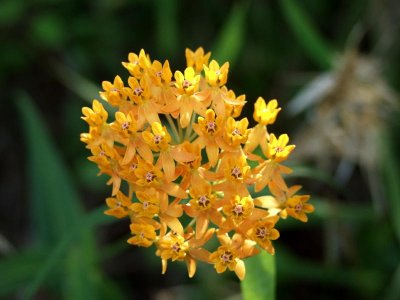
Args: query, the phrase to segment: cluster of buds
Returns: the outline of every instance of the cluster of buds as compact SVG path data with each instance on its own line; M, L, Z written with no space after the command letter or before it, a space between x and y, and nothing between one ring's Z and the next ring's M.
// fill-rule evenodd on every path
M129 53L128 62L121 63L129 72L127 84L117 75L113 82L103 81L100 96L116 110L114 119L108 122L108 113L98 100L93 100L92 108L83 107L83 118L89 125L89 133L81 133L81 141L85 143L92 154L88 159L98 165L101 174L106 174L110 177L108 184L112 185L112 194L106 201L108 208L104 213L119 218L129 217L131 234L128 243L143 247L156 246L156 255L161 257L163 274L167 270L167 261L186 261L190 278L195 274L197 260L213 264L217 272L232 271L242 280L245 275L244 258L255 255L264 250L274 255L274 248L271 242L280 236L275 226L280 218L292 217L304 222L308 220L306 214L313 211L313 206L307 203L309 195L295 195L301 186L288 187L282 175L291 171L288 167L282 165L294 148L286 134L277 136L267 131L267 126L274 123L280 109L276 100L272 100L267 103L260 96L255 103L254 120L258 123L254 128L248 128L249 123L247 118L238 119L245 102L245 95L238 96L226 87L229 63L220 66L214 59L209 63L210 53L205 54L201 47L195 51L186 50L187 66L183 73L179 71L172 73L168 62L152 61L142 49L139 54ZM268 195L253 198L252 194L269 190Z

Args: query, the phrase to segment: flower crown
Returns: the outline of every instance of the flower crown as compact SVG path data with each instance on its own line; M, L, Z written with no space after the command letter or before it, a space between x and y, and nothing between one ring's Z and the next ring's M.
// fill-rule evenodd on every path
M243 259L254 255L264 250L274 255L274 248L271 242L280 236L275 226L279 219L290 216L306 223L308 214L315 209L308 203L309 195L296 195L301 186L287 186L282 175L292 171L281 163L286 160L296 146L290 145L287 133L277 136L267 130L267 126L274 123L281 108L276 100L271 100L267 103L260 96L255 103L253 117L257 124L251 129L247 118L238 119L246 102L244 95L238 96L226 87L229 68L228 61L220 66L214 59L209 62L210 54L199 48L194 52L186 48L186 70L172 73L168 60L163 63L151 59L142 49L139 54L129 53L128 62L121 63L129 72L127 84L117 75L113 82L103 81L100 97L116 110L114 119L108 122L108 112L98 100L93 100L92 108L84 107L82 111L84 120L89 124L89 133L81 133L81 140L92 153L88 159L98 165L101 174L106 174L110 177L108 184L112 185L112 196L106 199L108 208L104 213L119 218L129 217L131 234L128 243L143 247L157 246L156 255L161 257L163 274L166 270L168 260L185 260L190 278L195 274L197 260L212 264L218 273L230 269L242 280L246 274ZM266 186L270 192L265 195L256 197L251 195L267 192Z

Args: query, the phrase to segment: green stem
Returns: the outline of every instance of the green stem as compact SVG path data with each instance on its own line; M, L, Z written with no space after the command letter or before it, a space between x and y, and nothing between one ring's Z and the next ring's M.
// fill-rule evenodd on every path
M172 131L173 131L174 138L176 143L178 144L180 141L180 134L178 132L174 121L169 114L165 114L165 116L170 126Z
M189 125L186 129L185 131L184 140L189 140L190 142L190 137L193 131L192 127L195 120L195 116L197 116L197 115L194 111L191 116L190 124Z

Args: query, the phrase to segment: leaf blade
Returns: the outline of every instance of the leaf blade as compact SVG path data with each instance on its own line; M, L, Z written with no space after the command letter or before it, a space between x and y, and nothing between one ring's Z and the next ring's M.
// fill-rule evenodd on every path
M242 291L243 299L250 300L275 299L276 272L275 263L275 256L270 254L263 250L261 253L255 256L246 259L246 275L245 279L241 283L241 287Z

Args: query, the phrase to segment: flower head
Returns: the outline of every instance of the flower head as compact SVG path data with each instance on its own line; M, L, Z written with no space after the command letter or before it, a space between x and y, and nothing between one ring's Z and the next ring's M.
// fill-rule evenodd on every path
M182 261L186 262L189 278L194 276L199 261L213 265L217 273L232 271L242 280L245 276L245 259L262 251L274 254L272 242L279 238L278 221L289 216L304 222L315 208L308 203L309 195L297 195L300 186L287 187L283 175L292 171L282 164L294 149L287 134L276 135L267 131L267 126L274 123L280 110L277 100L272 100L267 103L260 96L255 103L253 116L258 125L250 128L248 119L240 116L246 101L245 95L236 96L234 91L227 87L228 82L229 62L220 65L215 59L210 61L211 52L206 53L201 47L194 51L187 49L185 53L187 66L183 71L177 70L173 72L168 61L151 60L142 48L138 54L129 53L127 62L121 64L129 71L126 79L116 76L112 82L103 81L100 97L112 106L116 113L109 114L99 100L93 100L92 107L83 107L82 118L89 126L88 132L82 133L80 138L92 154L87 158L98 166L100 173L109 176L108 184L112 185L111 197L106 198L107 207L105 214L118 218L129 218L131 235L127 243L142 247L156 246L156 254L161 259L162 273L166 273L168 261ZM214 235L220 244L216 246L209 242ZM254 198L253 191L263 194Z

